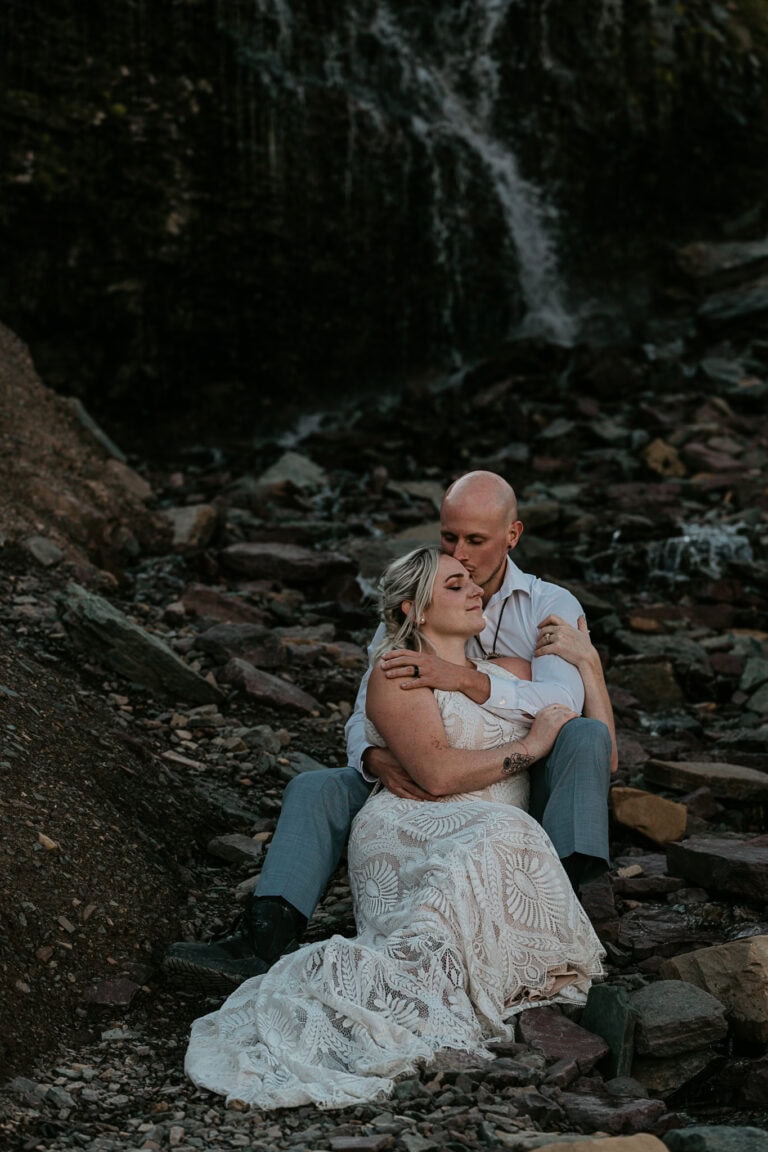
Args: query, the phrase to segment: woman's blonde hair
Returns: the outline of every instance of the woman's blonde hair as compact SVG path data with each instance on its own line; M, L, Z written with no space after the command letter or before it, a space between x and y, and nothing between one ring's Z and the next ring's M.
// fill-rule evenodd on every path
M441 551L438 547L429 546L416 549L392 562L383 573L378 585L380 618L385 627L386 635L373 654L373 662L385 652L393 649L404 648L421 651L424 645L419 622L431 602ZM403 612L402 605L405 600L412 601L408 613Z

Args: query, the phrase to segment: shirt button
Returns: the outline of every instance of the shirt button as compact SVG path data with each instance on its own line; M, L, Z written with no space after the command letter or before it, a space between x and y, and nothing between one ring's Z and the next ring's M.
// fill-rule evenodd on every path
M506 706L507 700L506 702L506 698L502 697L501 697L498 702L498 706L502 707Z

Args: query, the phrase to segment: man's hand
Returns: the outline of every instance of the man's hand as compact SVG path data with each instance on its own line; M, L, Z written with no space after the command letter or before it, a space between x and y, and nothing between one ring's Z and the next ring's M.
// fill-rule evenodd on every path
M402 689L419 688L427 688L448 691L465 691L468 670L463 666L449 662L431 654L404 649L387 651L381 658L381 666L387 679L400 678ZM473 669L474 676L481 675Z
M422 789L416 783L401 766L399 762L387 748L369 746L363 756L363 764L367 773L377 777L387 788L392 793L402 798L418 800L435 800L433 796Z

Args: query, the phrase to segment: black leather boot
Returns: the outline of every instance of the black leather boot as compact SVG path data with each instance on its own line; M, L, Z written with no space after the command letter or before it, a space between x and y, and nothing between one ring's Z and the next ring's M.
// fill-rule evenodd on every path
M563 858L561 862L578 898L581 887L592 883L608 870L608 864L600 858L586 855L575 851L571 856Z
M246 979L265 973L280 956L295 949L307 924L307 918L281 897L250 897L237 928L231 935L209 942L178 942L170 946L162 962L163 971L175 982L195 991L228 994Z

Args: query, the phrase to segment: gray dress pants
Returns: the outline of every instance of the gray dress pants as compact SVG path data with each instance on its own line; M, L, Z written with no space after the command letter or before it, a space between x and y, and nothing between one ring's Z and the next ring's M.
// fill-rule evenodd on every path
M290 781L285 791L280 815L255 891L256 896L282 897L310 919L345 849L353 819L368 797L372 788L354 768L331 768L303 772ZM531 812L542 824L562 859L576 852L594 858L600 869L609 865L608 809L607 798L610 773L610 737L607 727L598 721L578 717L563 728L548 758L531 767Z
M561 860L575 853L593 858L593 867L583 876L586 881L610 866L608 794L610 778L611 743L609 729L601 721L580 717L568 722L561 731L549 756L531 767L530 774L531 785L529 811L545 828Z
M312 770L300 773L289 782L283 795L281 812L254 892L257 897L282 897L309 919L339 863L348 840L352 821L370 794L372 787L355 768L345 767Z

